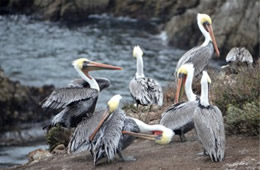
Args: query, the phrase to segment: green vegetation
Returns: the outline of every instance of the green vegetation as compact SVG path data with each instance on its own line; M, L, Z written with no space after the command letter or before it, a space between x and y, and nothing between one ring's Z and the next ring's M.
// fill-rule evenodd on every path
M259 125L260 121L259 102L260 78L259 80L260 66L260 59L257 64L253 67L246 67L240 68L238 73L229 75L219 76L213 81L212 94L212 100L221 110L223 114L226 126L226 131L232 134L238 134L259 135Z
M232 105L233 104L229 104L226 112L225 121L226 125L226 129L228 132L237 133L244 133L250 135L258 135L259 133L259 128L260 116L259 109L259 105L253 102L251 103L247 103L243 104L242 108L237 107Z
M50 128L46 134L46 138L47 142L49 145L49 150L51 151L57 146L60 144L64 144L64 146L67 146L69 142L71 134L71 131L66 128L64 128L59 125L58 125L54 127Z

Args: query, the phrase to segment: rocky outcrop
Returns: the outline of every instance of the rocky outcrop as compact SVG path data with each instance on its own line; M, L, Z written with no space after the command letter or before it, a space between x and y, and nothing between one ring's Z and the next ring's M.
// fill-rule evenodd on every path
M184 13L180 15L174 16L171 19L167 24L165 28L169 37L169 43L174 46L181 48L189 49L197 44L202 41L202 37L196 23L196 14L199 12L206 13L212 16L213 23L213 27L216 38L218 45L221 50L221 56L225 57L227 53L232 47L237 46L241 47L242 46L246 47L255 57L259 56L259 33L260 35L258 24L259 26L259 1L255 0L250 1L236 0L227 0L215 1L201 0L199 5L194 8L189 9Z
M36 11L40 11L40 13L43 17L45 19L54 21L59 20L65 20L74 21L87 19L88 15L98 13L98 14L103 13L105 12L108 6L109 2L109 0L34 0L33 7Z
M0 120L0 131L12 129L14 128L13 125L18 125L19 123L38 122L51 118L51 113L45 112L41 109L39 105L42 100L50 93L54 86L46 86L39 88L23 86L18 82L9 80L4 74L2 70L0 70L0 115L1 113Z

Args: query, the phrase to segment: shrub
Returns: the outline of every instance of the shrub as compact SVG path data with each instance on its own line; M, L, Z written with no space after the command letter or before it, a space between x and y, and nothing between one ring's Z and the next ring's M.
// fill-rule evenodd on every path
M260 59L257 64L253 67L244 67L239 70L238 74L233 74L229 75L223 74L215 78L211 91L212 93L212 98L213 103L219 107L223 114L228 132L233 133L246 133L252 135L259 135L259 122L260 124L259 115L259 99L260 81L259 77L260 71Z
M226 112L225 121L226 125L226 129L228 132L237 133L244 133L250 135L258 135L259 133L260 111L259 113L259 103L255 103L253 102L251 103L245 103L242 107L242 109L232 105L233 104L229 104Z

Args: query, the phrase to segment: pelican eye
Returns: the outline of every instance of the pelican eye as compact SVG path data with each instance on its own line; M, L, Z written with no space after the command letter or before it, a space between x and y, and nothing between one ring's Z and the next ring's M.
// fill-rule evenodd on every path
M162 136L162 134L157 135L156 138L155 136L156 140L161 140Z
M183 78L187 75L184 73L179 73L178 77L181 78Z
M85 67L85 68L89 66L87 65L91 62L85 60L84 62L83 60L83 67Z
M209 25L211 24L207 21L203 22L203 25Z
M206 26L209 26L211 24L207 21L205 21L204 23L203 21L203 26L208 33L208 30Z

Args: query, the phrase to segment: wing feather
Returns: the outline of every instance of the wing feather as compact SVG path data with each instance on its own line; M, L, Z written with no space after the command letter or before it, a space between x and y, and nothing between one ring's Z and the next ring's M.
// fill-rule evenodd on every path
M180 59L177 64L175 72L175 76L177 76L177 72L182 65L188 63L192 63L194 66L195 70L194 75L195 77L199 75L205 68L208 64L209 63L209 59L212 58L212 57L214 53L214 49L212 43L210 43L206 46L198 46L193 48L185 53Z
M196 130L198 138L201 142L204 148L208 153L211 158L212 161L222 161L224 157L225 143L225 136L223 120L222 114L220 110L215 106L212 107L207 108L203 108L199 107L195 110L194 117L194 123Z
M92 151L94 155L94 161L95 163L100 159L105 156L109 161L113 160L114 157L117 152L117 151L122 133L121 134L124 125L125 117L125 113L122 109L117 109L106 121L98 132L95 138L95 140Z
M188 102L184 102L178 103L174 105L168 109L162 114L162 117L159 123L173 130L176 130L185 126L193 121L194 113L195 108L198 106L198 102L196 101L186 101Z
M80 123L79 123L74 132L70 140L68 147L68 152L71 153L76 153L88 150L89 152L91 149L91 144L89 140L90 135L93 133L98 124L102 118L104 111L105 110L98 110L100 111L95 111L93 116L87 119L85 119Z
M99 92L95 89L87 88L72 87L68 88L62 88L56 89L45 99L43 104L42 105L43 108L48 108L57 109L64 108L69 105L73 103L73 102L77 102L82 100L86 100L91 98L95 98L98 97Z
M156 105L162 106L163 102L163 93L162 89L160 85L156 80L149 78L143 77L145 78L135 78L130 81L129 85L129 89L132 96L132 97L142 105L143 105L158 104Z

